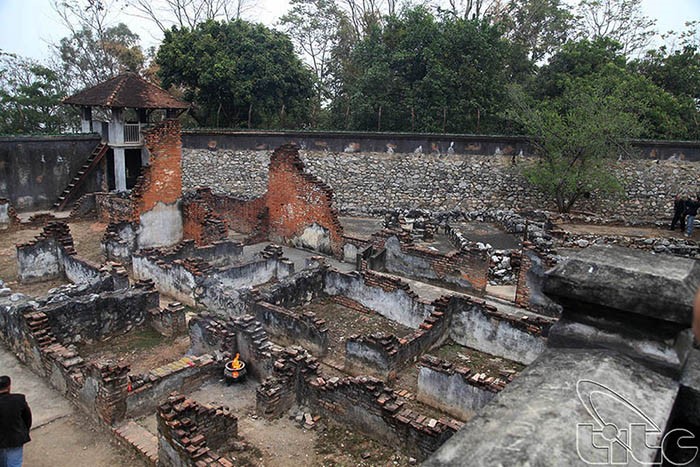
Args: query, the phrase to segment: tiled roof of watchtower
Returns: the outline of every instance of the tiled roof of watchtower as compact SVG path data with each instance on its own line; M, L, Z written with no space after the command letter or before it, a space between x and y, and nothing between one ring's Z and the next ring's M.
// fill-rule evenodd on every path
M177 99L161 88L149 82L132 72L127 72L64 99L63 104L125 108L160 109L187 109L189 105Z

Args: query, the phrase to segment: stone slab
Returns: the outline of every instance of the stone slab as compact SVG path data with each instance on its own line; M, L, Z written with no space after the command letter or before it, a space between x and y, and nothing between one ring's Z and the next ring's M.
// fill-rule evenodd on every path
M692 320L692 306L694 295L700 283L700 264L695 260L612 246L593 246L570 254L562 253L567 258L545 274L544 292L556 299L563 299L568 303L579 302L647 316L657 319L689 326Z
M582 348L600 348L615 351L626 355L642 363L649 368L671 377L678 379L680 375L693 342L692 333L687 329L679 333L672 339L664 339L654 334L652 329L646 334L623 324L618 324L618 329L612 330L580 322L572 321L565 317L554 324L550 330L547 343L549 347Z
M690 352L680 380L681 390L679 398L677 413L687 420L694 422L695 425L700 424L700 350L694 347Z
M653 461L657 450L647 447L639 434L647 430L646 442L651 446L659 445L678 393L679 384L671 379L649 371L643 366L624 356L603 350L549 349L490 403L483 410L480 415L470 421L422 465L430 467L463 465L478 466L572 466L625 461L629 465L639 465ZM604 424L613 424L620 429L629 429L631 423L642 424L631 429L633 434L629 452L610 436L612 426L603 430ZM621 440L627 441L625 434L619 431Z

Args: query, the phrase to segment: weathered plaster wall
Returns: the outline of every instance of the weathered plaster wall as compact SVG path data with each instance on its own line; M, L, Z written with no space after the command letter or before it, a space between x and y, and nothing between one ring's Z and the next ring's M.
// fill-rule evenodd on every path
M98 135L88 135L52 136L22 136L0 137L0 197L8 198L18 211L25 211L49 208L56 200L90 155L102 138ZM92 191L99 189L98 174L94 174L88 184Z
M147 248L174 245L183 239L183 227L182 214L180 208L180 202L176 201L171 204L167 204L159 202L155 204L153 208L139 216L139 220L140 226L137 232L138 244L140 248Z
M387 277L367 272L362 274L356 273L345 274L334 270L329 270L325 279L325 292L329 295L343 295L357 302L389 319L415 329L420 325L433 309L432 305L422 301L411 291L407 284Z
M537 328L528 329L529 323L515 319L500 318L488 310L486 305L454 298L450 306L452 314L452 323L450 329L450 336L455 342L474 349L521 363L530 364L545 350L546 340L542 334L542 330ZM545 328L545 332L551 324L550 322Z

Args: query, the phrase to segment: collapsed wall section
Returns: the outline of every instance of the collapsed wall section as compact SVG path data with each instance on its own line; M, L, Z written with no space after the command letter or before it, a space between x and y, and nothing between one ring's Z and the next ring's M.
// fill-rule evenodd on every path
M205 239L203 232L207 222L215 224L222 219L229 229L248 235L247 244L269 239L278 242L288 242L296 246L342 257L343 242L342 237L343 231L333 204L333 191L324 183L304 170L297 145L286 144L276 149L270 157L267 192L261 196L250 200L238 199L212 193L210 189L198 188L193 196L186 197L185 217L186 233L191 238Z
M77 257L68 225L62 222L50 222L34 240L16 246L19 281L23 283L38 282L64 278L75 284L81 284L89 286L97 291L116 290L128 287L129 282L126 270L118 263L101 266Z

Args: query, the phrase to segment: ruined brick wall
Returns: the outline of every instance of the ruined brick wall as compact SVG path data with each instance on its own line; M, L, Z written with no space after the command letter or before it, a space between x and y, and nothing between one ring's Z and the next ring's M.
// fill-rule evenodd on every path
M25 283L50 280L64 277L64 268L62 259L63 255L74 255L75 253L72 236L68 225L63 222L50 222L35 239L23 244L18 244L16 248L17 252L18 274L19 281Z
M438 408L451 415L465 420L471 418L475 413L489 402L516 376L515 372L496 374L482 372L479 368L472 368L460 365L425 354L420 360L418 367L419 371L417 393L418 400Z
M88 295L46 306L42 310L48 318L53 333L62 343L71 343L90 342L121 334L145 322L148 318L151 310L158 307L158 293L152 290L128 289L123 291L113 292L105 292L98 295Z
M303 304L310 300L325 296L324 288L325 280L325 269L321 268L317 269L305 269L261 291L259 295L260 299L272 304L288 308L292 308Z
M271 335L282 345L302 345L317 355L325 355L329 344L328 329L324 320L316 317L314 312L294 312L285 308L265 302L257 302L253 307L255 316L267 332Z
M189 392L195 391L205 382L220 377L223 370L223 363L214 359L211 355L206 354L199 356L185 356L177 360L153 369L143 374L129 374L129 385L127 389L126 406L125 416L132 418L153 413L157 406L170 393L174 390Z
M325 275L325 293L332 296L339 295L347 297L376 312L387 318L414 329L418 328L434 308L429 302L421 300L416 293L411 290L408 284L396 278L367 271L360 273L344 273L333 270L328 270Z
M298 149L295 145L282 145L271 154L266 204L269 211L270 221L270 234L272 238L288 239L301 236L306 228L315 223L321 226L329 232L332 252L337 256L342 256L342 227L338 219L338 214L333 205L333 192L330 187L312 175L304 172L304 165L299 156Z
M197 199L188 199L183 201L182 209L183 211L183 238L188 239L193 239L197 245L201 246L210 244L217 241L226 239L228 232L227 227L222 218L213 212L203 200Z
M150 153L149 164L143 171L136 185L132 190L132 199L134 203L134 221L139 221L138 215L151 210L159 203L170 204L175 202L181 197L182 189L182 173L181 164L182 154L181 129L179 121L175 119L168 119L145 134L145 145Z
M234 198L213 194L210 189L198 188L193 200L204 202L217 217L223 219L228 228L249 235L248 243L269 239L273 241L292 242L296 245L332 254L342 257L343 232L333 201L333 192L328 186L312 175L304 171L304 165L299 156L298 147L287 144L276 149L271 156L268 172L268 188L264 195L250 200ZM184 221L188 227L189 239L199 235L196 226L205 215L198 209L193 209L192 214L196 219Z
M198 187L192 197L186 197L185 203L188 203L190 198L194 201L203 202L209 208L211 213L224 221L229 229L248 235L247 243L254 243L266 240L268 236L269 225L264 196L248 200L230 197L213 193L211 187Z
M110 223L130 222L134 217L132 200L124 193L94 193L96 214L99 221Z
M421 280L436 281L447 287L468 291L470 294L483 295L487 284L490 261L486 251L475 249L463 249L445 254L430 250L415 244L405 235L391 234L389 230L374 236L373 242L377 251L381 248L386 248L386 254L380 266L388 272L396 273Z
M543 352L546 346L546 337L555 319L541 316L529 315L516 316L499 310L494 306L478 300L462 296L452 296L448 307L451 319L449 332L452 339L461 345L494 355L525 364L530 364ZM482 336L490 336L486 340Z
M230 459L216 454L217 450L225 451L231 449L231 443L237 440L238 432L238 420L228 409L222 406L210 405L203 405L178 393L173 393L164 403L159 406L157 414L159 457L158 465L165 467L192 467L197 466L230 467L234 465Z
M263 382L258 388L256 394L256 411L269 418L275 418L283 415L295 401L310 406L322 414L343 424L348 425L372 438L391 445L401 445L408 453L422 459L431 454L459 429L463 424L456 420L445 417L435 419L404 407L405 400L379 380L369 377L327 377L321 373L318 361L301 348L288 348L281 352L274 364L274 375Z
M393 335L351 335L346 341L345 369L353 374L363 374L368 373L389 381L395 379L398 372L402 369L411 364L426 351L442 343L448 337L451 317L448 307L450 299L446 296L432 302L433 310L412 334L399 338Z

